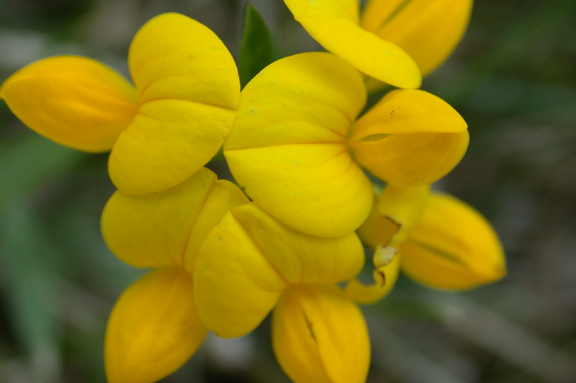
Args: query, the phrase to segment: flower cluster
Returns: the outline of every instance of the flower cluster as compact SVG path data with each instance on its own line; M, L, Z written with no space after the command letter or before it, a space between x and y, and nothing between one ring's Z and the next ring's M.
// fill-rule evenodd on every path
M430 191L430 185L451 171L465 153L469 139L466 122L449 104L419 88L422 74L428 74L445 60L463 34L470 12L472 0L370 1L361 16L358 0L284 0L297 21L331 53L303 53L281 59L264 68L241 91L236 64L225 46L208 28L187 17L175 13L159 15L140 28L130 47L128 62L133 85L100 62L73 56L52 57L32 64L11 76L0 88L0 96L27 126L56 142L88 152L110 151L109 175L117 189L102 214L102 232L107 245L118 258L135 267L154 269L123 292L110 315L105 338L105 368L110 383L152 383L172 373L194 354L209 330L224 338L246 336L272 311L272 344L279 363L294 382L364 382L370 365L370 343L367 327L357 304L375 303L389 294L401 269L418 282L441 289L462 290L498 280L506 273L503 253L495 232L475 210L450 196ZM221 179L204 167L221 148L237 184ZM364 244L374 250L373 285L364 285L356 279L365 264ZM366 112L367 88L383 88L385 83L396 87ZM375 195L372 179L383 181L385 188Z

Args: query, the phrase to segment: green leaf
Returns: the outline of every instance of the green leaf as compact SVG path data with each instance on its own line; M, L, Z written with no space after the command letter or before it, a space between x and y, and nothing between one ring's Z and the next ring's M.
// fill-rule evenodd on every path
M268 27L257 10L251 3L247 3L244 15L244 21L241 45L240 49L239 72L242 88L257 74L265 67L274 61L278 56L272 36Z

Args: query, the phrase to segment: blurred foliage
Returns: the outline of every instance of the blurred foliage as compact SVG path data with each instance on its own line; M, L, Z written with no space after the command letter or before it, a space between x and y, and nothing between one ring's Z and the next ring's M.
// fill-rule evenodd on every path
M373 359L369 382L430 383L483 382L498 383L529 382L567 383L576 381L576 110L576 2L564 0L477 0L466 36L449 61L424 81L423 88L449 101L468 121L472 143L463 161L448 177L434 186L456 195L480 210L495 226L508 253L509 275L502 282L466 293L452 294L428 290L402 277L391 296L379 304L365 308L373 341ZM99 231L99 217L104 204L114 190L106 175L106 155L91 156L57 146L29 131L0 102L0 382L104 382L102 344L106 318L118 294L143 272L122 264L106 249ZM126 54L132 36L145 21L161 12L176 11L195 18L217 32L239 61L244 0L0 0L0 81L27 63L47 56L66 53L89 55L127 74ZM274 360L269 340L269 324L266 320L253 335L232 341L211 337L189 363L164 382L289 382ZM284 55L319 49L279 0L253 0ZM218 159L210 167L226 172Z
M272 36L265 22L253 4L247 3L244 12L242 39L240 49L238 68L242 88L257 74L265 67L279 58L279 54L277 54L275 44Z

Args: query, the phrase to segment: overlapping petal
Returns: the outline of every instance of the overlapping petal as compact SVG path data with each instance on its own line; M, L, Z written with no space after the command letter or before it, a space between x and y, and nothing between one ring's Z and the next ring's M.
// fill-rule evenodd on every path
M426 185L410 188L398 188L392 185L387 185L384 189L380 197L377 209L380 216L388 217L401 226L399 231L394 238L397 241L403 241L413 228L420 220L426 209L430 196L430 185Z
M356 305L346 297L337 286L300 285L289 288L282 296L273 312L272 333L273 347L279 363L292 380L297 383L317 382L336 383L360 383L365 382L370 362L370 346L367 328L362 314Z
M354 277L361 270L364 260L364 254L359 240L353 233L341 238L333 239L318 238L295 231L277 221L252 203L234 208L228 213L209 235L200 249L195 272L196 300L199 312L206 326L221 337L232 337L245 335L259 324L273 307L284 289L293 284L310 283L330 284L340 282Z
M359 0L285 0L286 4L293 14L296 20L301 23L311 36L329 51L337 55L364 73L387 83L403 88L416 88L420 86L421 76L417 65L409 55L396 45L382 39L376 35L361 28L358 21L359 5Z
M364 85L360 74L345 62L328 53L304 53L279 60L263 70L243 90L236 123L224 146L225 154L234 177L252 199L272 216L291 227L309 234L325 237L337 237L352 232L362 223L369 211L372 201L372 188L370 182L354 163L347 150L346 140L351 123L363 107L366 97Z
M462 118L451 106L437 97L421 90L397 90L389 93L356 123L350 141L350 146L357 161L375 176L395 186L405 188L430 184L447 174L461 159L467 149L469 138L466 122Z
M371 0L366 5L362 14L361 21L362 28L375 34L384 40L392 42L404 50L415 60L424 76L430 73L446 60L464 34L470 16L473 0Z
M189 359L203 342L207 332L197 313L194 301L192 279L184 270L172 269L162 269L151 272L136 282L123 293L114 307L107 326L105 344L105 355L106 373L109 383L150 383L155 382L172 373Z
M345 293L351 299L360 304L370 304L378 302L391 292L399 274L401 254L397 254L401 244L408 236L413 227L419 222L426 208L430 195L430 189L429 185L411 188L398 188L391 185L387 185L380 196L376 197L369 217L357 231L362 241L374 250L373 260L374 266L373 277L375 282L366 286L357 279L351 280L346 286Z
M390 217L384 216L379 213L379 197L375 195L374 198L374 202L370 213L365 222L358 228L357 232L361 240L369 247L373 249L380 245L387 245L395 234L396 235L401 229L401 224Z
M241 190L233 184L224 180L217 181L216 175L204 167L183 183L162 192L136 196L117 191L107 203L102 216L102 232L107 245L114 254L127 263L136 267L179 267L190 272L194 269L198 249L208 234L230 208L248 202Z
M506 274L506 266L502 247L495 232L490 225L477 211L460 201L450 196L442 194L433 194L429 201L427 208L421 220L412 230L407 240L403 242L400 248L402 256L402 270L408 275L418 281L429 286L445 289L458 290L468 289L499 280Z
M419 221L425 211L430 194L430 186L426 185L412 188L398 188L391 185L387 185L379 197L375 197L375 201L370 214L368 218L357 231L360 237L369 247L374 248L383 245L388 245L394 236L395 243L400 243L405 240L411 230Z
M18 71L5 81L0 89L0 98L4 99L11 110L22 122L38 133L60 144L89 152L101 152L110 150L117 137L131 123L137 108L137 95L135 90L125 79L108 67L96 61L86 58L74 56L58 56L38 61Z
M224 141L234 120L240 89L238 74L234 61L227 49L214 33L198 22L179 14L171 13L158 16L142 27L133 40L129 54L129 67L139 95L139 109L133 123L120 135L110 155L109 168L110 177L118 189L130 194L143 194L163 190L183 181L207 163L216 153Z

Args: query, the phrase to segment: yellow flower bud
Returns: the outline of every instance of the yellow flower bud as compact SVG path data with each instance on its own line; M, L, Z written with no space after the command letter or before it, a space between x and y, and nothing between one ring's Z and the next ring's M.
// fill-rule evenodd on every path
M406 274L419 282L432 287L455 290L470 289L486 283L490 283L501 279L506 273L505 260L502 247L496 234L490 225L476 210L453 197L442 194L433 194L430 199L426 210L421 220L410 233L408 238L400 247L402 269Z

